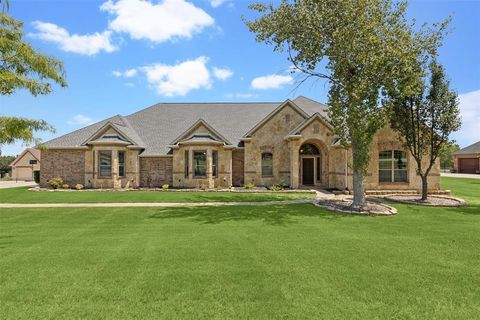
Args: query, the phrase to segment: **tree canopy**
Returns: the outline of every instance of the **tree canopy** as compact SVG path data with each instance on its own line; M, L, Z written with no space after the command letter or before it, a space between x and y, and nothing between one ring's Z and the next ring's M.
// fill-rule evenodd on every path
M449 142L449 138L450 134L458 130L461 126L459 105L457 93L450 89L450 83L446 76L443 66L433 60L429 66L430 79L426 80L419 93L414 95L406 96L394 101L391 118L391 127L400 133L404 140L406 148L409 149L416 162L418 175L422 178L422 199L427 200L428 182L427 177L435 163L442 150Z
M414 26L406 17L407 3L387 0L335 0L327 1L305 0L283 1L276 7L259 3L253 4L249 7L262 15L258 19L246 22L250 30L255 33L257 41L273 44L275 51L286 51L296 70L301 72L305 77L300 83L311 77L325 79L329 81L329 113L335 131L344 146L352 145L354 192L354 206L361 207L365 203L363 184L363 177L369 162L369 148L374 135L385 123L390 97L410 95L419 92L423 75L422 66L436 51L441 42L448 21L415 31Z
M52 57L38 53L30 44L23 39L23 23L6 14L9 5L8 1L0 0L0 5L2 9L0 13L0 95L11 95L20 89L24 89L30 92L33 96L48 94L52 91L52 83L56 83L62 87L66 87L65 71L62 62ZM53 132L53 127L43 120L9 117L0 116L0 145L14 143L17 139L27 143L38 143L40 140L34 137L34 132L39 131L49 131Z

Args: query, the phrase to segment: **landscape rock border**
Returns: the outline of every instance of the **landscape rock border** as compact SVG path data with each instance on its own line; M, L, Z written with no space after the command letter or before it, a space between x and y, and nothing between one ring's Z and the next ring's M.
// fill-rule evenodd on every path
M440 201L426 202L419 201L420 195L390 195L381 197L386 200L398 203L416 205L422 206L437 207L460 207L466 205L466 201L460 198L448 196L436 195L429 195L428 198L431 199L437 199Z
M374 216L391 216L397 214L397 209L388 205L382 203L371 201L367 201L367 209L362 211L358 211L350 209L349 208L354 201L350 199L327 199L316 201L314 204L319 207L326 209L333 212L355 215Z

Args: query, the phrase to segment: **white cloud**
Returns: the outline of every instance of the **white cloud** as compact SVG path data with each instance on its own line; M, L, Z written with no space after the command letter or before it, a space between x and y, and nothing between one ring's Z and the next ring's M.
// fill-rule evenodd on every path
M123 0L115 1L109 0L101 5L100 9L106 11L115 17L109 24L109 29L118 32L124 32L128 34L134 39L147 39L153 42L159 43L178 38L191 38L194 33L200 32L206 27L214 24L214 19L203 10L184 0L166 0L156 3L145 0Z
M266 90L267 89L275 89L280 88L284 85L286 84L290 84L293 82L293 78L290 76L271 74L273 75L261 76L253 79L251 83L251 87L254 89Z
M227 98L232 98L245 99L258 97L258 95L257 94L247 93L229 93L224 96Z
M111 35L111 31L97 32L90 34L83 35L71 34L65 29L55 24L38 21L34 21L33 24L34 28L39 32L35 33L31 33L30 36L46 41L58 44L61 50L86 55L94 55L102 51L107 52L113 52L119 48L112 43Z
M116 77L121 77L130 78L136 76L138 72L138 70L134 68L123 71L116 70L111 73Z
M70 125L88 125L93 123L94 121L90 117L80 114L73 117L68 121L66 122Z
M225 3L230 0L210 0L210 5L215 8L220 6L224 3Z
M202 56L192 60L186 60L175 65L155 64L139 68L147 75L147 80L157 91L160 95L169 97L178 96L183 96L192 90L211 87L211 78L210 73L206 66L208 59L207 57Z
M463 147L478 141L480 138L480 90L475 90L477 91L473 91L459 95L459 104L462 121L462 126L459 132L452 135L457 141Z
M214 67L213 69L213 73L216 78L220 80L225 80L231 77L234 73L230 69L226 68L220 68Z

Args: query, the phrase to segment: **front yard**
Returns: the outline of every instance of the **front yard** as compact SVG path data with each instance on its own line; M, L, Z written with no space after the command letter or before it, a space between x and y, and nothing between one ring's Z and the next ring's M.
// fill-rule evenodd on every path
M143 318L240 319L392 319L475 319L480 313L480 180L442 179L443 188L449 188L470 203L468 207L454 208L429 208L395 204L400 214L392 217L367 217L332 214L309 204L202 208L117 208L73 209L0 209L0 309L4 319L84 318L95 319ZM49 196L63 196L63 193L44 193Z
M316 198L314 193L279 193L271 192L261 193L239 192L227 192L177 191L104 191L29 191L27 187L20 188L0 189L0 203L115 203L142 202L146 203L157 202L230 202L270 201L289 200Z

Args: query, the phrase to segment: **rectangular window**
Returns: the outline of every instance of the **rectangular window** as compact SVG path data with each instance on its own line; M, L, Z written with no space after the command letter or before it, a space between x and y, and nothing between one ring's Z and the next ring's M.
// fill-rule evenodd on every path
M189 152L187 149L184 154L184 171L185 178L188 178L189 176Z
M379 182L384 182L388 183L395 182L408 182L407 169L407 160L405 151L395 150L391 150L387 151L381 151L379 154Z
M263 153L262 155L261 162L262 160L261 166L262 164L262 176L265 177L272 177L273 175L273 157L272 153Z
M125 152L123 151L119 151L118 154L119 175L120 177L124 177L125 175Z
M193 152L194 172L194 176L197 177L206 177L206 160L207 156L206 155L206 151L195 151Z
M110 151L99 151L99 173L100 177L111 177L112 165L112 152Z
M212 151L212 173L213 177L217 177L218 175L218 152L216 151Z
M37 164L37 160L30 160L29 163L31 165L36 165Z

